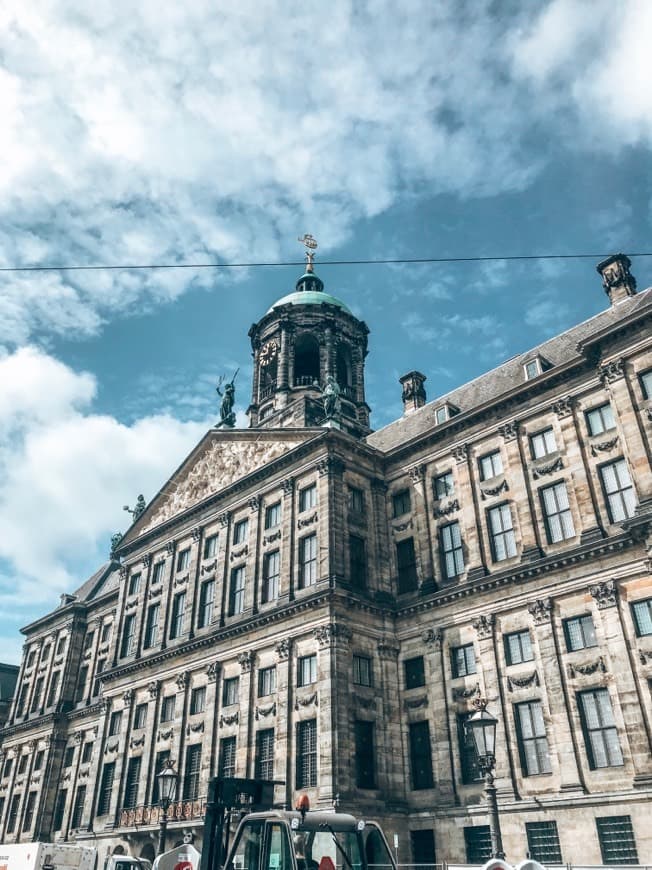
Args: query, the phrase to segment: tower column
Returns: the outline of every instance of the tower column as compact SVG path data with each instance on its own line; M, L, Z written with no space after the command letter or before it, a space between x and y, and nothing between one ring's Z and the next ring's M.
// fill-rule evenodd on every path
M278 368L278 376L277 391L287 393L289 388L289 325L287 321L281 321L280 326L280 348Z

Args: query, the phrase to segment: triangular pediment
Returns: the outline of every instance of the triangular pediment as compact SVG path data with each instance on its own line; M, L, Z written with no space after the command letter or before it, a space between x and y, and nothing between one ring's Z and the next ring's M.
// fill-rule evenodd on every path
M160 491L122 540L121 546L133 540L211 497L305 443L323 434L323 430L228 430L212 429L202 440Z

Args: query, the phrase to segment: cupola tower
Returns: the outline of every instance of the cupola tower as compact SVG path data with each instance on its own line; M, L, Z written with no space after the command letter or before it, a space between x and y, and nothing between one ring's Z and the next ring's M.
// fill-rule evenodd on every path
M318 243L307 234L301 241L306 245L306 266L304 274L298 280L294 292L279 299L249 331L254 359L254 368L251 405L248 410L251 427L296 427L333 425L358 437L369 434L369 408L365 400L364 377L364 362L367 352L368 326L362 321L357 319L343 302L324 291L324 284L314 271L314 250ZM336 413L332 411L324 400L330 388L337 392Z

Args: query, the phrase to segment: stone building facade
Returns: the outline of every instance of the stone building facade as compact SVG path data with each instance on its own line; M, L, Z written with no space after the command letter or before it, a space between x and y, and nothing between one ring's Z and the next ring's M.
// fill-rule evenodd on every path
M377 819L399 836L401 861L476 862L488 854L488 830L483 788L462 724L481 695L498 720L496 779L506 853L515 861L529 853L546 863L652 863L652 753L652 290L637 293L626 256L618 255L599 265L610 305L598 315L433 402L426 403L423 374L412 372L402 378L404 417L372 434L363 389L368 329L307 270L293 294L280 300L250 331L255 367L249 430L212 428L120 540L110 561L54 611L28 626L13 708L0 739L0 842L73 839L152 858L158 829L157 772L171 759L180 777L168 835L171 845L191 831L199 848L208 778L218 774L275 778L277 803L290 805L306 790L313 806L334 807ZM320 390L331 375L340 387L336 412L326 418Z

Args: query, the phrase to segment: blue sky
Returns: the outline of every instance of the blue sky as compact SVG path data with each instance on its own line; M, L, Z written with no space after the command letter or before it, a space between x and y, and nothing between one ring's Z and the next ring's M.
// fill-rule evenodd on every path
M336 0L316 11L304 3L196 0L191 4L7 0L0 12L0 266L102 263L300 261L298 237L310 231L319 241L317 270L330 292L342 298L371 328L366 384L375 428L401 414L399 376L415 367L426 373L430 399L606 307L594 259L381 266L318 266L321 260L631 252L651 250L652 8L645 0L623 0L615 16L611 0L549 0L545 2L372 2ZM274 300L292 290L300 270L294 266L262 269L0 273L0 660L18 661L22 639L18 628L54 607L61 592L74 590L105 558L111 533L126 526L123 505L153 495L217 416L215 381L238 366L239 421L243 426L252 370L247 331ZM651 258L633 259L640 288L652 284Z

